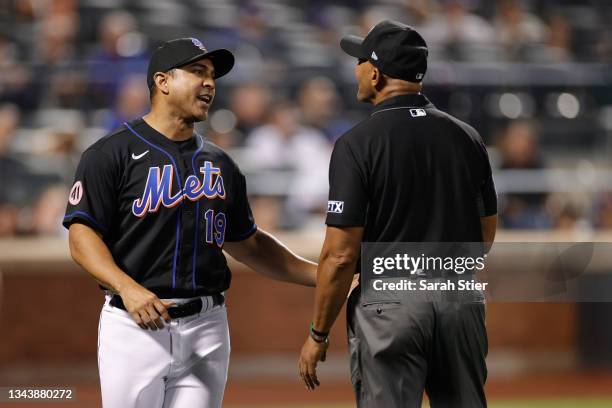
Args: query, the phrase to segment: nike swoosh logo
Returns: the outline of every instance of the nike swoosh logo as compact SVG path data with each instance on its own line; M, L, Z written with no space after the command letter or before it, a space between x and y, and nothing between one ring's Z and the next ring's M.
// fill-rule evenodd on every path
M146 150L146 151L138 155L134 155L136 154L132 153L132 159L137 160L145 156L149 151L150 150Z

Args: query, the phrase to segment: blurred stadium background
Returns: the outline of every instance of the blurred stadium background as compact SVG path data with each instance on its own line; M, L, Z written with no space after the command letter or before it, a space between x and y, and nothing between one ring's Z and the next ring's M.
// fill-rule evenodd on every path
M232 73L217 82L217 95L210 117L198 130L231 153L246 173L253 210L259 227L274 231L297 252L316 259L324 230L323 218L327 189L327 167L334 140L367 114L369 107L355 102L354 61L339 51L339 38L346 33L364 34L381 19L392 18L416 26L430 46L430 67L424 82L424 93L439 107L477 127L490 149L500 201L501 241L612 241L612 2L605 0L351 0L250 0L0 0L0 301L0 385L60 385L77 387L78 406L97 406L96 327L102 296L93 281L69 260L65 233L60 224L76 164L83 149L118 125L148 111L148 92L144 75L150 50L162 41L175 37L197 36L210 48L225 47L234 51L238 62ZM491 303L488 310L490 344L488 392L492 407L612 407L612 332L610 303ZM306 393L298 382L295 363L310 318L312 291L271 282L237 265L229 300L233 354L226 400L227 407L352 407L343 321L334 330L330 360L321 366L323 386L316 393ZM610 285L612 269L592 278Z

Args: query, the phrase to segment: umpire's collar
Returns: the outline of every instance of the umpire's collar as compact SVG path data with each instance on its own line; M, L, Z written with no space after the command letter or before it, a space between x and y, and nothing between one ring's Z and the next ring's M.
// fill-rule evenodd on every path
M395 108L403 107L426 108L432 108L435 106L422 94L409 93L391 97L384 100L373 108L372 115L378 112L385 110L389 110Z

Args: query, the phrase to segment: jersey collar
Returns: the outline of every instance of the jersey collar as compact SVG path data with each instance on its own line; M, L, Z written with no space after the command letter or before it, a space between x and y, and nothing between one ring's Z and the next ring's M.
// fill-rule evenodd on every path
M374 107L372 114L386 109L398 107L430 108L435 106L422 94L409 93L388 98L383 101Z
M140 118L133 122L133 126L138 129L141 133L141 135L151 142L158 145L175 150L178 149L179 144L169 139L147 124L144 119ZM194 133L190 139L191 143L189 143L185 146L193 149L197 149L199 147L198 138Z

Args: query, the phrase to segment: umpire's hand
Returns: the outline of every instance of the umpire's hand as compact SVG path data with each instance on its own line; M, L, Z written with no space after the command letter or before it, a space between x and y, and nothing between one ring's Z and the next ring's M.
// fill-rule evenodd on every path
M299 371L300 378L304 381L307 389L314 390L316 386L320 385L316 372L316 368L318 361L325 361L327 348L328 348L328 341L320 342L321 343L316 342L309 336L304 344L302 348L300 357L298 361Z
M155 294L138 284L134 283L118 293L121 297L128 313L130 313L134 321L143 329L148 329L155 330L162 329L164 325L163 321L169 323L171 319L166 309L175 304L172 302L160 300Z

